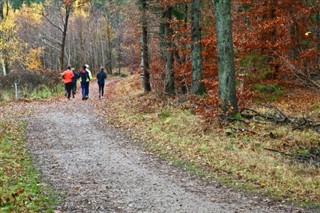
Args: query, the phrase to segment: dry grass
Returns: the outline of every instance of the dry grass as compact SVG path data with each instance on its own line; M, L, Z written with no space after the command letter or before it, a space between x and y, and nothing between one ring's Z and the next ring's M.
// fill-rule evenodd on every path
M317 205L320 201L320 170L317 166L300 162L287 155L269 151L264 148L275 149L287 154L296 154L304 151L311 147L320 147L319 134L311 130L301 131L292 131L291 126L279 125L264 121L258 122L252 122L245 124L241 122L223 126L217 121L206 122L201 116L193 114L193 105L186 96L186 102L180 103L175 99L164 101L156 98L154 94L143 94L140 89L140 76L132 76L121 81L112 88L113 94L106 107L106 111L109 116L109 122L119 127L125 128L136 135L142 142L145 148L206 177L211 177L227 184L265 194L287 201L307 205ZM291 97L287 99L274 104L288 113L297 105L290 104L289 100L295 100ZM310 115L314 116L319 114L320 107L316 107L319 102L317 98L312 99L307 106L303 106L305 110L314 109ZM298 115L303 111L292 113Z

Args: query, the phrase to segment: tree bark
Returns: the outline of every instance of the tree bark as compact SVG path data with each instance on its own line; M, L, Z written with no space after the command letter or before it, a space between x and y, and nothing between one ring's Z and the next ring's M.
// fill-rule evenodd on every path
M0 51L0 55L2 68L3 74L5 76L7 75L6 68L5 57L3 51ZM4 16L3 11L5 2L4 0L0 0L0 21L1 23L4 19ZM2 40L3 38L2 34L1 36L0 34L1 38Z
M112 61L113 61L112 53L112 49L111 32L111 26L112 18L110 12L110 10L112 2L111 0L110 1L106 1L106 6L105 11L107 22L107 41L108 48L107 59L107 69L109 74L112 74L113 72L113 65Z
M147 0L141 0L141 23L142 27L141 38L141 73L143 89L145 93L147 93L151 91L150 79L149 66L149 49L148 32L148 28L146 16L147 8Z
M62 41L60 55L60 70L63 70L64 68L64 63L65 47L66 39L68 24L68 22L71 10L71 5L66 5L66 11L65 20L63 28L62 37Z
M215 7L216 21L216 29L217 45L218 59L219 81L219 98L221 102L221 108L224 115L230 114L230 112L234 113L238 112L237 100L236 93L236 89L235 85L236 83L234 63L234 54L232 33L231 12L231 0L212 0Z
M317 40L319 40L320 36L320 11L317 11L316 18L316 24L317 22L316 29L316 35L315 35ZM317 58L317 60L319 73L320 75L320 58L318 53ZM317 50L319 53L320 47L320 42L318 42L317 46Z
M170 26L170 22L172 19L172 12L173 8L169 7L168 9L167 7L163 15L164 21L164 36L165 42L164 40L165 68L165 93L170 94L174 94L175 92L174 79L174 72L173 68L174 62L174 57L172 49L172 36L173 32Z
M4 6L4 0L0 0L0 20L1 22L4 18L3 10Z
M202 66L201 45L201 29L200 25L201 19L201 0L192 0L191 9L191 17L192 39L192 43L191 47L192 55L192 93L201 95L205 92L204 85L202 81L203 75L202 77L203 64Z
M108 62L107 62L109 74L112 74L113 70L112 72L112 50L111 35L110 25L110 21L108 19L107 30L108 46Z

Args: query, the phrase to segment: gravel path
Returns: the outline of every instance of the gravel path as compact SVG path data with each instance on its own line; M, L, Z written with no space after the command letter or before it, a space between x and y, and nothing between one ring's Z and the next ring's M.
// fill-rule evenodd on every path
M61 98L59 102L36 104L35 112L28 122L28 143L27 147L34 157L35 162L41 173L45 182L52 185L56 191L61 192L62 202L57 206L56 211L65 213L70 212L115 212L119 213L154 212L182 213L245 212L306 212L298 208L282 205L269 199L246 195L215 183L205 183L183 171L168 164L139 149L138 145L133 141L125 137L123 133L108 126L103 118L94 113L93 106L103 102L94 97L84 102L79 96L70 101ZM93 87L91 94L97 94Z

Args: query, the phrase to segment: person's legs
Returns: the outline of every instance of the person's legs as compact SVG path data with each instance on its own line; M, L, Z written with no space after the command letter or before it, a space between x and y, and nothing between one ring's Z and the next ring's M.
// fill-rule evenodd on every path
M67 84L66 83L64 84L65 90L65 97L67 97Z
M86 87L85 92L86 90L85 94L85 97L86 99L89 98L89 82L85 82L85 89Z
M99 100L101 97L101 88L99 82L98 84L98 88L99 96Z
M67 94L67 98L70 99L71 95L72 85L73 87L72 82L71 82L66 84Z
M104 94L104 88L105 84L101 84L101 95L103 98Z
M98 84L99 90L99 100L101 97L103 92L102 91L102 86L99 82Z
M81 82L82 96L83 101L86 95L86 82Z
M75 82L73 82L72 85L72 91L73 99L75 96L77 87L77 83Z
M87 92L86 96L88 99L89 95L89 82L87 82Z

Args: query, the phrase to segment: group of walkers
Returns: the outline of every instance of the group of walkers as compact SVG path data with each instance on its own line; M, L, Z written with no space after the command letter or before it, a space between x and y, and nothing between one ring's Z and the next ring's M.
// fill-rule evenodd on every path
M80 79L81 89L82 93L82 100L87 100L89 97L89 84L92 79L92 74L90 70L89 69L89 65L85 64L79 73L73 68L70 67L72 66L68 66L66 70L62 73L61 74L64 80L65 90L65 96L70 100L71 96L71 94L74 99L76 94L77 86L77 80ZM99 99L100 99L104 97L104 91L105 81L107 77L107 73L105 72L103 67L102 66L99 72L98 72L96 76L97 82L99 89Z

